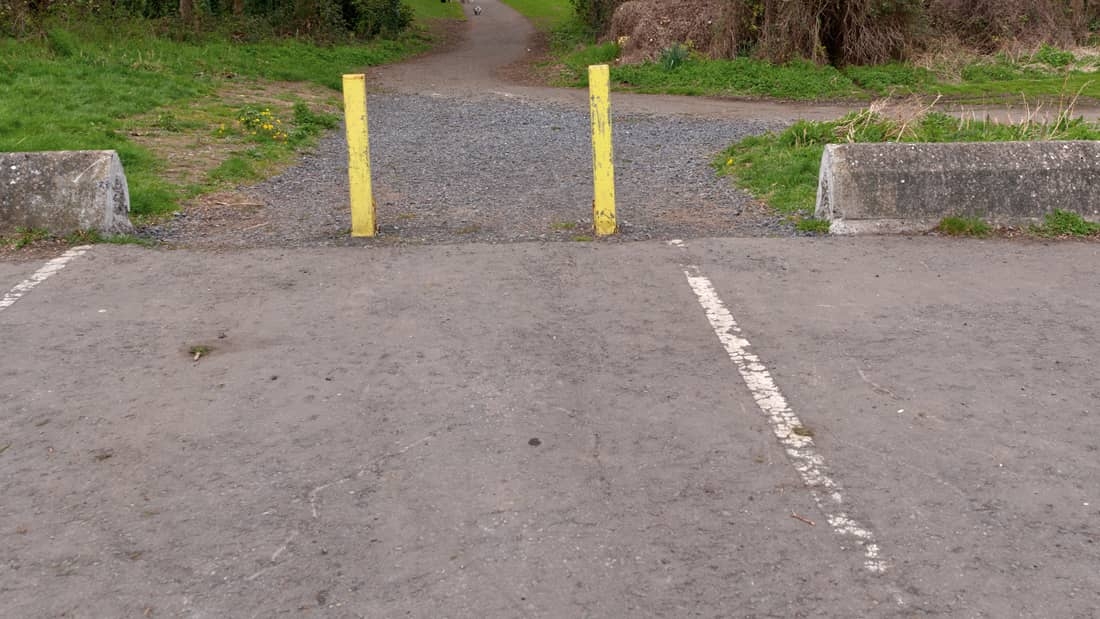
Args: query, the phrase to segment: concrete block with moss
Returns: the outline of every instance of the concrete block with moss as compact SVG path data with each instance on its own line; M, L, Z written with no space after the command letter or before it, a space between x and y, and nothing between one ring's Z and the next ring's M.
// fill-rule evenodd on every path
M107 234L127 233L134 229L129 219L130 203L128 186L122 165L116 151L60 151L0 153L0 233L10 233L22 229L44 230L56 235L66 235L73 232L93 230Z
M943 143L860 143L827 145L822 158L815 216L830 221L830 233L839 234L921 232L935 228L945 216L976 217L996 225L1024 225L1037 222L1056 210L1078 213L1087 220L1100 220L1100 143L1080 141L1045 141L1037 142Z

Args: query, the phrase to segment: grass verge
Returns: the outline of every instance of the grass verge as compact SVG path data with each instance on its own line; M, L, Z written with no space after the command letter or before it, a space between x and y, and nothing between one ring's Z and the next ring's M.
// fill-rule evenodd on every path
M552 50L562 68L558 85L587 87L586 67L590 64L611 63L612 84L615 89L648 93L719 96L765 97L793 100L869 100L882 97L943 96L953 101L991 104L1029 100L1056 101L1069 92L1084 99L1100 101L1100 81L1095 74L1100 65L1100 54L1079 56L1067 51L1044 46L1030 54L981 56L958 53L948 59L920 60L921 65L903 63L837 68L801 61L778 65L747 57L724 60L709 59L694 52L675 62L669 62L683 46L677 45L661 51L655 61L626 65L616 63L621 50L615 42L596 42L591 33L581 33L586 36L563 37L566 44Z
M1025 122L1017 125L957 118L937 112L924 112L913 114L890 113L883 107L877 105L838 120L823 122L800 121L781 132L749 137L729 147L714 163L720 174L732 175L736 184L781 213L797 221L810 217L814 208L821 157L826 144L850 142L973 142L1059 140L1100 140L1100 125L1070 118L1068 110L1052 123Z
M530 20L535 27L542 31L550 31L573 19L574 13L572 4L567 0L501 0L506 4Z
M193 194L197 186L181 186L165 175L167 163L155 150L141 143L134 134L141 118L163 133L192 134L213 133L220 127L244 130L239 117L246 105L265 105L264 97L236 99L233 104L209 107L203 114L193 114L192 103L209 99L241 82L302 82L338 90L342 74L369 66L397 61L427 49L429 42L422 34L413 33L398 39L322 47L290 39L237 44L215 35L196 35L184 41L158 35L146 20L105 23L55 23L38 39L0 40L0 151L111 149L118 151L129 181L133 213L138 219L173 211L181 199ZM286 138L252 141L226 169L212 175L215 181L244 180L264 166L254 164L283 156L308 141L310 122L294 124Z

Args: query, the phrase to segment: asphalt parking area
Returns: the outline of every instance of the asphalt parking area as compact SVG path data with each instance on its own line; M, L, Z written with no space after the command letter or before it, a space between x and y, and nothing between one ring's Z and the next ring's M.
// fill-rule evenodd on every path
M319 613L335 616L1087 616L1098 604L1097 392L1090 374L1100 290L1090 274L1095 245L893 239L736 239L615 245L568 244L205 253L97 246L0 313L7 358L0 371L0 466L4 472L0 530L8 546L0 614L19 616L262 616ZM868 570L866 545L836 529L721 341L688 275L705 277L782 395L844 499L845 514L873 535L883 570ZM0 264L4 284L28 277L28 265Z

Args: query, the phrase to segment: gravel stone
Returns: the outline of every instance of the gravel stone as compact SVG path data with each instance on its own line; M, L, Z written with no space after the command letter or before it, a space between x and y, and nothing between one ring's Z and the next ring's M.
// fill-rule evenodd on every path
M535 241L540 240L582 240L591 236L591 149L589 114L560 104L504 98L461 99L405 94L371 95L368 104L373 182L380 233L375 239L351 239L346 165L347 153L343 129L331 132L293 168L258 185L242 189L258 209L245 212L193 211L144 232L170 243L188 246L244 247ZM720 151L744 137L782 127L777 121L721 120L650 114L619 114L612 110L618 216L621 230L616 240L664 239L709 236L792 235L792 227L717 174L711 163Z

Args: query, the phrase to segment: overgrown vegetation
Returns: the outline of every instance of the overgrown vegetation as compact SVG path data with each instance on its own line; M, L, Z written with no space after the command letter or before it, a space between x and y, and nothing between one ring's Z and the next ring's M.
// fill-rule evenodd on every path
M826 144L852 142L976 142L1054 140L1100 140L1100 125L1072 118L1068 109L1052 122L1027 121L1017 124L1005 124L968 118L957 118L935 111L887 110L881 104L834 121L800 121L781 132L746 138L723 152L715 164L722 174L732 175L737 184L781 213L797 218L810 217L815 203L820 161Z
M841 66L852 64L874 64L907 59L946 40L989 54L1011 44L1034 46L1044 43L1060 47L1087 43L1100 22L1100 3L1083 0L825 0L741 0L684 2L680 12L661 0L571 0L578 16L593 29L614 39L630 37L629 47L653 45L654 54L676 42L694 41L698 50L713 58L752 56L781 64L797 58Z

